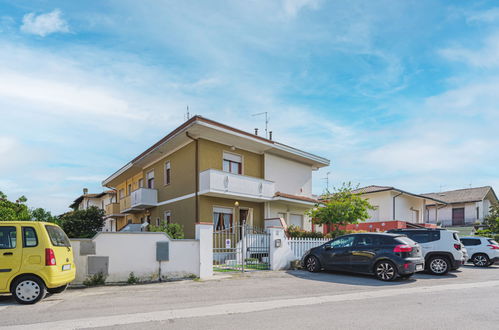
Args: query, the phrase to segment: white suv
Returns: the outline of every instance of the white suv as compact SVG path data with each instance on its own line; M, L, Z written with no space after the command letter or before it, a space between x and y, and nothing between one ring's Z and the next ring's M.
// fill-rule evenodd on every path
M468 261L472 262L475 266L480 267L487 267L499 261L499 244L494 240L489 238L483 237L471 236L473 237L465 237L461 238L461 241L468 251L469 256L470 256Z
M447 273L451 270L455 270L465 263L467 257L463 249L458 235L456 231L451 231L443 229L395 229L387 231L390 233L404 234L421 245L427 271L435 275L443 275Z

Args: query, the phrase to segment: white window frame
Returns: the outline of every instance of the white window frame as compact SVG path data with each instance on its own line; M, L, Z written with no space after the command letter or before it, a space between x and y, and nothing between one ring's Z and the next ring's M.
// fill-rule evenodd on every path
M223 151L222 158L222 171L233 174L240 175L244 175L244 159L243 155L226 151ZM224 164L225 160L235 163L239 163L241 168L241 173L235 173L231 172L229 167L229 171L225 171L224 168Z
M146 185L148 189L156 189L154 188L155 184L155 175L154 170L153 170L146 172ZM153 183L151 187L150 188L149 184L151 178L153 181ZM150 177L150 175L152 172L152 177Z

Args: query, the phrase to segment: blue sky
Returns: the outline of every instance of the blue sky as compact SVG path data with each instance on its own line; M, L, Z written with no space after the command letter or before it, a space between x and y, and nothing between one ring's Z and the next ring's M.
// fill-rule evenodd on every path
M63 212L84 186L99 192L102 180L182 122L187 104L194 113L250 131L255 127L264 128L263 118L251 117L252 113L268 111L275 139L331 159L333 165L314 174L314 191L319 194L325 187L326 172L330 172L330 187L349 181L363 185L391 185L416 193L489 185L499 190L498 166L499 162L499 11L495 1L327 1L323 0L175 1L42 1L0 0L0 189L13 198L26 194L30 205L44 207L56 213Z

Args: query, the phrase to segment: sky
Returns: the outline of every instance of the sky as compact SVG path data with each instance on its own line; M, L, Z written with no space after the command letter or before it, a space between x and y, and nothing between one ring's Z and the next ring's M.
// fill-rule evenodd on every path
M184 121L187 105L190 112L249 131L264 127L264 117L251 114L269 112L269 127L276 140L330 159L332 166L314 172L314 194L324 192L328 175L330 189L344 183L392 186L415 193L422 193L488 185L499 191L499 6L496 1L379 0L351 1L329 0L162 1L158 0L58 1L0 0L0 189L12 199L25 194L30 206L46 208L56 214L64 212L85 186L92 192L103 191L100 182Z

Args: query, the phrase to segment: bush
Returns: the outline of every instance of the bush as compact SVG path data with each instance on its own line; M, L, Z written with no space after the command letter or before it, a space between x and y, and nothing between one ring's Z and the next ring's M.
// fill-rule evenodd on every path
M324 237L323 233L319 232L307 231L293 225L289 225L287 230L286 232L288 237L301 238L322 238Z
M183 227L179 224L177 223L173 223L167 224L166 222L162 222L159 226L149 225L148 230L151 232L165 232L167 235L173 239L183 239L184 237Z
M79 210L68 212L60 216L59 223L62 228L70 238L92 238L97 232L101 231L104 224L104 211L94 206L92 206L85 210Z
M136 284L140 282L140 279L134 275L134 272L131 272L129 275L128 280L127 278L127 283L130 284Z
M83 283L83 285L88 286L92 286L105 285L106 276L101 272L98 273L88 277Z

